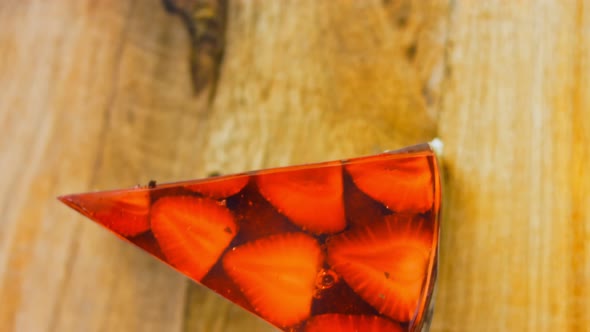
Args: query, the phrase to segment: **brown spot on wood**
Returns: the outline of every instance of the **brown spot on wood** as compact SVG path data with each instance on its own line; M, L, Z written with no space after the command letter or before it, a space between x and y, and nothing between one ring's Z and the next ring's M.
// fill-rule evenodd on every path
M405 53L408 60L413 61L415 58L417 50L417 45L415 42L411 44L406 48L406 52Z
M182 20L190 36L191 42L191 52L189 61L191 66L191 76L195 93L200 93L205 87L210 86L210 99L214 96L220 68L223 56L225 43L225 35L227 12L227 0L163 0L165 8L171 13L179 16Z

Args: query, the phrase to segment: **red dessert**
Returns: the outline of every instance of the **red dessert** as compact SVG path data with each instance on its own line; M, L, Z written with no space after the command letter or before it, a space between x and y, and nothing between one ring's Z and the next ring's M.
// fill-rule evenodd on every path
M237 226L229 209L212 199L182 195L184 196L164 197L157 200L152 206L150 216L152 231L168 263L196 281L200 281L215 263L237 233Z
M310 315L316 276L320 270L323 259L322 252L318 243L314 238L304 233L299 232L274 235L253 241L231 249L223 258L223 265L226 272L235 282L258 314L277 326L286 327L298 324Z
M290 170L284 169L277 172L266 172L255 177L260 192L278 211L286 216L295 224L303 229L317 234L324 233L334 233L343 230L346 226L343 199L343 184L342 169L339 162L325 164L320 167L313 168L301 167Z
M283 168L140 188L63 196L60 200L198 282L265 319L284 331L352 331L420 331L426 319L436 275L439 222L440 184L436 158L428 143L418 146L372 156L332 162Z
M389 320L377 316L357 315L326 314L316 316L310 319L307 323L304 332L324 332L328 331L333 332L399 332L404 332L403 328Z

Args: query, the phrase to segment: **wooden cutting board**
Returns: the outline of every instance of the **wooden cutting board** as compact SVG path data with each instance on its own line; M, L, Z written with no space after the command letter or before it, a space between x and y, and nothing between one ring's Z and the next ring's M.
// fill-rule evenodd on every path
M590 135L590 1L444 1L430 0L336 1L229 1L225 53L217 81L207 81L199 95L193 91L189 66L190 38L179 19L166 13L158 0L71 0L37 1L5 0L0 3L0 301L0 331L273 331L268 325L196 285L58 203L54 196L66 193L131 186L154 179L163 182L269 167L357 156L441 137L444 142L445 196L439 284L433 331L587 331L590 324Z

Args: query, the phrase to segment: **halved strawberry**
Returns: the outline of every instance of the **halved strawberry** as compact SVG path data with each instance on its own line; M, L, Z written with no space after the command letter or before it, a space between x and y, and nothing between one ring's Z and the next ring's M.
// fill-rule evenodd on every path
M102 192L72 195L60 197L61 201L97 222L124 237L136 235L149 230L150 226L148 217L150 209L150 198L149 191L142 189L136 190L125 190L109 192Z
M321 315L315 316L306 323L305 332L380 332L403 332L404 330L397 324L379 316L367 315L352 315L330 314Z
M161 198L152 206L151 217L152 230L168 262L180 271L197 281L201 280L215 263L219 257L237 233L237 226L231 213L226 207L211 199L188 196L170 196Z
M249 180L249 175L236 175L235 176L212 178L198 181L197 183L191 184L184 186L189 190L200 193L206 196L218 199L222 198L226 198L236 194L245 187Z
M314 168L303 168L273 172L256 176L257 185L261 194L281 213L288 217L291 221L305 230L315 233L333 233L343 230L346 226L343 199L342 169L339 162L322 167Z
M260 316L279 327L284 327L296 324L307 318L310 314L316 276L322 265L322 253L319 245L314 238L303 233L284 233L260 239L232 249L224 257L222 262L225 271L239 286L251 305Z
M384 204L388 209L398 212L425 212L433 206L434 188L428 157L424 156L417 156L401 158L390 155L382 155L378 157L374 157L362 162L355 162L345 165L346 169L359 189L374 199Z
M420 309L420 301L428 271L428 266L435 242L434 231L431 224L419 217L391 215L386 217L383 222L374 223L365 227L353 229L333 237L327 242L328 262L336 272L338 272L356 293L379 312L401 322L409 322Z

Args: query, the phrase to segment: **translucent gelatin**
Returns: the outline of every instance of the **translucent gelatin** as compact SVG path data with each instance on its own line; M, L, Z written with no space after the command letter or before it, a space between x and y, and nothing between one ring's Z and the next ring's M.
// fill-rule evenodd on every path
M61 201L188 276L285 331L421 331L426 319L436 275L440 197L440 183L436 158L428 143L400 150L372 156L324 163L264 170L255 172L139 188L62 196Z

